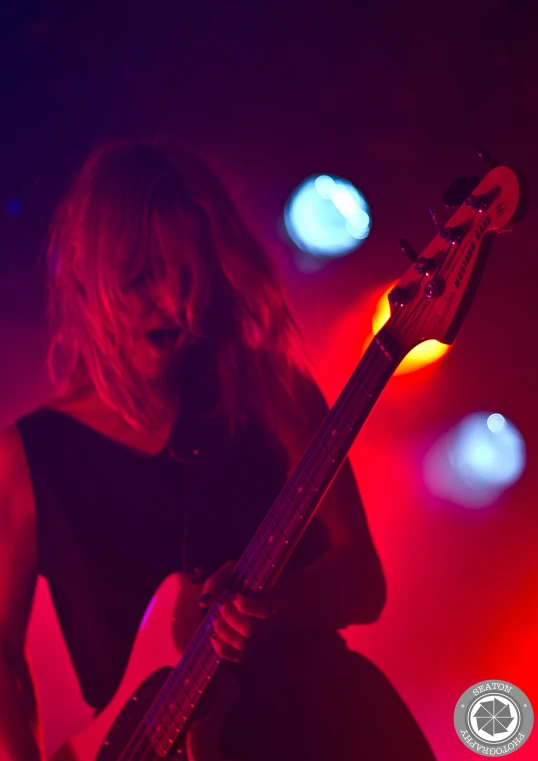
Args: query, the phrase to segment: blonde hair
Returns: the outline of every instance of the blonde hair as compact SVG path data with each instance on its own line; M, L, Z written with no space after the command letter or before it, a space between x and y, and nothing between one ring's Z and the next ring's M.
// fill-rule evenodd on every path
M49 372L55 384L54 357L59 343L68 350L70 359L57 395L67 399L95 389L101 399L135 428L151 431L161 424L165 411L149 404L147 381L137 372L129 356L132 337L124 293L127 262L163 279L179 326L189 336L193 347L185 356L191 390L204 380L195 373L212 375L217 384L213 414L226 414L232 429L254 413L265 419L271 417L275 394L294 398L298 378L310 375L300 333L289 310L276 266L242 221L233 202L217 178L200 159L177 145L152 141L113 140L93 149L53 216L46 248L48 307L52 337L48 357ZM191 226L185 224L187 215L198 222L199 240L187 240Z

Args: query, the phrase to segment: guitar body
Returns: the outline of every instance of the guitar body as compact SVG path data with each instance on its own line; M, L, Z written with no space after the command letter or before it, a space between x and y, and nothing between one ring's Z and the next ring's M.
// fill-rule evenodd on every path
M370 661L358 653L349 651L337 635L306 633L279 637L265 650L241 685L247 692L241 696L235 675L223 663L179 744L167 757L193 761L221 761L220 743L223 726L233 707L240 698L242 724L234 729L246 737L241 748L255 747L262 761L279 757L286 760L337 758L341 761L390 761L397 757L402 739L412 761L436 761L433 753L411 713L385 675ZM162 583L147 610L134 643L124 676L114 696L107 707L49 756L49 761L156 761L163 756L145 740L131 752L140 721L157 695L173 665L179 660L200 620L200 585L194 585L182 574L174 574ZM284 675L293 662L301 676L300 682L294 676L289 683ZM391 733L386 730L386 714L391 716ZM181 635L175 625L175 620L182 620Z
M151 674L122 705L118 714L117 705L122 702L119 690L117 695L103 715L73 738L54 755L54 761L109 761L118 761L130 742L145 714L164 683L172 668L166 666L158 669ZM149 760L157 758L150 745L145 741L140 743L139 752L145 754Z
M240 742L242 748L257 747L256 754L264 761L277 757L287 760L337 758L341 761L390 761L397 757L403 741L412 761L436 761L433 753L413 716L385 675L368 659L356 652L349 652L337 634L296 634L288 644L289 634L268 646L241 686L246 691L243 696L233 673L223 665L212 682L208 701L199 705L185 736L167 757L193 761L221 761L220 746L222 729L234 706L241 705L241 726L235 723L234 730L246 738ZM73 736L48 754L49 761L155 761L162 757L145 740L135 753L124 753L126 747L130 748L139 723L162 686L171 668L181 656L200 620L199 598L201 585L194 585L181 573L167 578L158 589L143 618L121 683L107 707L94 719L80 696L79 716L86 714L85 725L73 730ZM302 678L282 681L292 662ZM57 685L59 697L55 707L63 721L62 685ZM72 714L75 698L71 686L67 698ZM62 638L59 628L49 633L48 639ZM386 729L386 715L391 716L391 732ZM181 635L175 625L175 620L182 620ZM38 594L43 598L45 590L41 587Z

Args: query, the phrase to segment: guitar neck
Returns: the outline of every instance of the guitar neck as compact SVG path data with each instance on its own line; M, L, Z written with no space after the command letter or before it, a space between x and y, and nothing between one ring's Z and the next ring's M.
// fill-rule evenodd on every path
M239 560L232 576L230 589L258 595L275 582L314 515L324 495L337 473L357 435L380 394L401 360L404 354L386 326L376 335L306 451ZM155 749L163 748L163 758L170 748L171 738L177 738L216 671L221 660L216 654L210 642L213 617L228 591L211 607L196 631L184 654L154 702L146 720L147 732Z
M357 435L386 384L402 358L402 353L388 331L382 330L374 339L307 449L238 562L232 581L233 588L252 594L260 593L276 581L334 479Z

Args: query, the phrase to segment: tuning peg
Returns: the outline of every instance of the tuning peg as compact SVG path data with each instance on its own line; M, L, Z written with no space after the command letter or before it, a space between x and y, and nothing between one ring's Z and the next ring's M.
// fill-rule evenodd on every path
M481 180L477 177L464 176L454 180L445 192L442 197L444 205L449 208L454 208L458 207L468 198Z
M442 228L438 223L434 212L432 208L428 208L428 211L430 215L434 225L437 231L437 233L443 237L443 230L446 228Z
M459 243L462 238L462 231L460 227L456 227L450 228L440 226L437 221L435 214L430 207L428 210L439 235L441 238L451 244Z
M389 303L396 307L396 306L400 307L404 306L408 298L409 294L407 289L399 286L396 286L389 292L388 297Z
M402 250L408 257L413 263L418 259L418 254L414 250L410 244L406 239L399 239L399 243Z
M481 194L476 195L471 193L464 203L469 208L476 210L478 213L482 213L487 210L490 204L491 200L491 195L487 193Z
M487 163L492 168L498 167L498 163L488 151L481 145L477 145L476 148L479 157Z

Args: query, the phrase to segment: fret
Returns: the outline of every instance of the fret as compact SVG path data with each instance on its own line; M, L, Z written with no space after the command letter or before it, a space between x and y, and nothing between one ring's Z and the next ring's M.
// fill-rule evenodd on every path
M186 722L189 717L190 710L197 705L191 699L188 694L184 694L181 698L179 703L175 703L177 707L174 716L174 720L177 721L179 720L179 723Z
M336 415L341 418L341 419L348 428L350 433L351 432L353 431L353 426L350 425L349 421L345 418L343 414L339 412L336 412Z
M244 594L249 593L257 595L261 592L275 568L277 564L269 563L262 557L263 550L260 544L259 554L256 558L257 563L261 562L262 566L259 573L260 579L259 583L246 579L242 590Z
M191 687L187 687L185 683L187 681L184 679L182 680L181 689L177 692L178 696L180 692L184 693L180 696L180 701L178 702L176 697L176 705L186 720L187 717L185 712L190 708L194 708L196 704L195 701L200 691L197 688L191 697ZM188 680L188 676L186 679Z
M331 458L336 450L347 445L349 441L349 436L354 430L354 425L350 422L350 418L358 406L365 402L364 396L357 398L355 396L355 390L366 395L370 401L374 396L362 382L357 389L352 387L345 405L346 409L345 414L338 409L334 409L334 413L331 420L332 424L324 436L321 436L319 442L327 452ZM314 445L318 444L315 440ZM339 458L333 458L334 461Z
M369 398L372 398L373 396L371 392L366 387L362 382L361 384L361 388L364 389L365 392Z
M261 561L263 564L262 568L259 570L258 575L268 576L275 567L280 558L278 558L274 555L269 554L262 539L257 542L252 544L252 546L248 555L249 561L256 565ZM267 561L261 558L262 554L266 555L269 560L270 568L267 568ZM265 582L265 579L260 579L258 586L262 586L261 581Z
M335 458L333 458L323 439L322 438L320 442L327 455L330 459L332 463L335 463L336 462Z
M312 489L314 490L314 494L319 491L318 486L313 481L306 470L301 470L301 475L306 475L309 483L302 478L299 479L299 476L296 476L295 480L300 482L298 486L295 484L288 494L287 498L290 503L294 505L294 498L298 496L300 504L301 503L312 496Z
M303 468L303 472L307 477L311 483L317 493L319 491L319 487L318 486L313 480L308 470L304 469Z
M259 592L283 569L284 558L288 557L290 546L296 546L333 478L336 474L357 434L379 394L398 364L400 350L385 327L370 345L333 407L327 415L315 437L281 491L236 565L235 580L242 583L244 590ZM216 654L209 640L217 607L208 611L183 656L161 689L146 717L148 735L153 736L153 745L159 757L165 757L179 732L189 718L222 660Z
M286 544L287 544L289 540L287 536L282 529L280 525L279 520L278 522L273 514L273 513L272 509L268 514L268 518L279 531L282 536L284 537Z
M179 720L178 722L178 714L177 707L174 711L174 714L171 714L167 706L155 716L148 733L150 737L161 738L163 733L167 733L171 726L174 728L174 736L181 728L181 726L186 722ZM185 720L185 716L181 713L183 720Z
M163 757L167 757L170 747L173 742L166 734L160 733L153 738L153 741L161 747L156 748L156 751Z
M258 575L259 581L254 585L255 589L251 588L253 587L252 583L248 583L248 589L244 590L257 593L263 590L263 588L275 566L275 565L272 561L269 565L263 556L264 552L261 542L258 547L258 551L254 557L254 564L262 566L259 568Z
M164 731L164 743L163 743L165 746L167 741L170 744L174 742L176 737L176 732L171 733L168 727L163 727Z
M357 419L357 422L361 422L361 417L363 413L367 413L371 406L370 402L373 398L373 395L362 383L357 390L358 398L354 394L352 398L352 404L349 404L348 415L355 413L356 409L362 404L363 406ZM367 398L364 398L364 393Z
M278 525L279 521L273 515L268 523L267 526L260 526L260 537L263 537L264 543L271 545L271 554L274 560L279 552L283 552L289 543L288 537L280 528L279 531L280 536L275 536L272 526Z
M287 498L288 501L302 520L303 516L304 518L304 516L300 511L296 503L291 495L288 495ZM298 491L295 493L299 494L302 487L300 487Z
M198 659L197 661L197 665L201 666L203 670L206 674L206 678L209 679L212 677L212 672L206 666L206 665L202 659Z
M180 696L182 710L186 712L182 715L187 719L188 712L183 705L186 694L184 687L185 669L193 676L195 669L199 672L201 668L205 675L204 677L205 687L213 675L211 668L214 664L214 652L209 643L205 642L202 637L191 647L187 651L191 656L185 665L182 659L171 674L170 683L174 690L176 696ZM189 703L191 706L196 704L194 698L198 699L203 692L200 688L201 683L199 679L192 676L193 682L196 686L196 692L192 699L189 695ZM208 626L202 635L207 637ZM194 662L188 663L193 658ZM163 707L159 705L159 711Z
M327 457L327 450L322 441L320 441L319 445L310 458L309 469L311 474L316 480L316 482L320 488L327 478L332 476L334 471L333 466L336 459L331 456Z
M295 509L291 511L289 508L289 499L285 494L285 501L280 501L273 517L276 523L278 523L286 540L287 545L296 528L301 523L297 519L297 515Z
M190 712L189 708L195 707L195 701L189 697L189 706L184 706L185 696L185 691L179 677L183 676L181 667L181 661L171 675L171 680L170 687L174 687L176 696L179 696L180 702L177 707L181 707L181 719L176 715L175 719L180 727L187 721ZM189 650L198 656L192 665L195 667L202 667L206 675L206 679L205 683L206 685L214 674L206 666L205 659L200 658L196 648L189 648ZM163 723L166 719L169 706L161 704L152 720L153 730L157 722ZM195 695L197 700L203 692L198 686ZM199 685L198 680L194 680L197 686ZM204 654L203 648L197 648L202 650L202 654ZM210 652L214 653L212 647ZM176 703L179 702L175 697ZM206 652L206 656L210 653Z
M267 561L263 556L265 552L260 536L256 542L252 541L248 549L248 553L245 551L244 555L239 562L238 567L240 569L238 578L242 583L244 593L247 589L252 592L254 586L257 589L262 589L265 582L265 578L259 578L267 576ZM256 574L244 570L241 566L247 565L249 569L256 568ZM271 570L272 566L273 561L271 561Z
M387 359L392 360L393 358L378 336L375 337L375 342L380 348L383 353L386 357Z
M190 693L191 689L195 688L195 691L199 692L199 684L195 681L194 675L191 670L190 676L189 674L182 679L182 688L187 697Z
M303 523L303 517L299 511L295 509L295 503L290 503L293 508L293 512L286 513L286 516L288 519L286 523L286 529L289 530L292 535L294 535L298 529Z
M157 744L161 747L159 748L155 748L156 751L163 757L165 757L168 751L164 746L160 739L161 738L156 737L155 740Z
M194 671L191 671L191 674L190 679L191 679L195 689L196 689L197 694L201 694L203 692L202 685L196 678ZM184 685L186 684L189 678L190 677L185 677L187 678L183 680Z
M259 546L265 554L269 560L270 562L272 567L275 567L275 563L273 558L268 551L265 545L265 543L261 542L260 541Z
M195 661L190 671L192 684L187 686L184 678L180 681L176 682L176 702L184 720L187 720L190 709L194 708L199 697L203 691L192 677L199 664Z
M175 722L178 716L178 710L183 719L187 718L184 715L175 699L174 698L173 702L164 706L165 711L162 716L162 722L163 724L167 718L169 721L169 727L171 723L171 725L175 727Z
M330 438L327 444L329 451L333 451L336 449L340 450L344 446L346 446L349 439L349 430L344 430L341 423L336 422L332 427L330 433Z
M198 688L194 696L186 695L182 687L181 682L176 676L176 694L178 695L180 702L178 706L181 719L176 715L175 719L180 729L188 719L190 712L196 705L199 698L204 691ZM205 674L205 684L208 684L213 675L214 671L208 668L202 659L197 659L192 669L201 667ZM211 647L211 651L214 655L214 652ZM213 658L213 663L216 661Z
M244 562L245 564L249 570L255 581L259 586L260 582L256 574L252 568L246 558Z
M180 731L188 719L191 712L195 707L199 698L204 691L198 688L193 697L185 693L180 683L176 684L178 698L176 698L177 709L172 719L172 724L176 733ZM195 666L201 666L206 675L206 685L214 673L208 670L202 661L198 660ZM161 723L164 723L164 716ZM185 694L181 695L182 691Z

